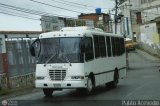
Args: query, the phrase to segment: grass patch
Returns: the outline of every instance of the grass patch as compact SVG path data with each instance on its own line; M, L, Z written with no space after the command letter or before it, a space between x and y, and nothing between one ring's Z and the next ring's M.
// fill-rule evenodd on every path
M22 93L28 90L29 89L33 89L35 87L31 86L28 86L30 87L24 87L11 89L1 89L0 92L0 96L7 96L5 95L15 94L15 95L19 93Z
M2 89L1 88L0 93L1 96L6 95L12 92L11 91L10 89Z

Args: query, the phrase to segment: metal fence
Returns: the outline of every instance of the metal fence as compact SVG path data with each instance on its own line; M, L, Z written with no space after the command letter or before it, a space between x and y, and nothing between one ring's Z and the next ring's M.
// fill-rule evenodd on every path
M3 72L3 64L2 51L2 42L1 44L2 40L0 37L0 74L4 73Z
M0 53L0 74L4 73L3 72L3 62L2 53Z
M22 75L34 72L35 70L35 59L31 56L29 51L29 47L31 43L34 39L35 38L30 39L32 38L14 38L10 39L6 39L6 47L7 51L8 65L8 73L9 77L19 76Z

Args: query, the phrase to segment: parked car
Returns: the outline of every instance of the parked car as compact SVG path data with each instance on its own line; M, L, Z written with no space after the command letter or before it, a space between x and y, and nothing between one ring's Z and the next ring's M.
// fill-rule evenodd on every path
M125 47L127 51L134 51L135 50L135 46L138 44L135 42L133 42L133 40L129 38L125 38Z

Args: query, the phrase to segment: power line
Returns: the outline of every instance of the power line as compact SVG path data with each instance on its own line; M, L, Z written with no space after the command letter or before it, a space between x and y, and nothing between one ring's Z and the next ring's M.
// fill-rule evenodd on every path
M35 10L28 9L15 6L5 4L1 3L0 2L0 7L7 8L8 9L17 11L30 14L37 15L41 16L44 15L56 16L60 17L73 18L74 20L74 17L65 16L56 14L46 13L48 12L43 12Z
M47 14L44 12L42 12L34 10L23 8L15 6L8 5L0 3L0 10L3 12L0 12L2 14L13 16L24 18L30 19L33 20L40 20L39 18L33 18L26 15L15 12L12 11L16 11L29 14L41 16L45 14L45 15ZM71 17L73 18L70 17L68 18L69 17L63 17L65 18L72 19L78 19L76 18ZM42 21L51 22L51 21L41 19L41 20ZM11 11L7 11L6 9L2 9L2 8L6 8L10 10L13 10ZM51 13L46 13L48 14L49 14ZM61 16L56 16L59 17ZM61 17L63 18L62 16Z
M38 19L32 18L24 16L18 15L13 14L5 12L0 12L2 14L13 16L24 18L34 20L40 20Z
M97 8L97 7L89 5L77 3L64 0L59 0L61 1L68 2L69 3L78 5L86 7ZM113 9L111 8L106 8L102 7L102 9Z
M51 7L57 8L68 11L78 13L83 13L81 12L72 10L60 7L48 4L41 2L33 0L28 0L39 4L45 5Z
M61 15L47 13L45 12L38 11L24 8L19 7L15 6L8 5L0 3L1 7L2 7L14 10L27 13L35 15L54 15L59 16Z
M7 15L14 16L22 18L26 18L27 19L41 21L39 20L47 22L51 22L52 21L40 19L36 18L32 18L28 16L24 16L24 14L21 14L17 13L4 10L3 11L3 12L0 11L0 14L1 14ZM1 10L3 9L0 9Z
M62 1L50 0L52 1L63 4L70 6L77 7L78 8L82 8L87 10L91 10L92 9L84 8L83 7L85 6L75 5L70 3L62 2Z
M0 7L0 11L10 13L19 15L27 17L30 17L27 15L23 14L11 11L7 11L6 9L1 9Z
M9 9L15 11L26 13L34 15L40 15L40 13L28 10L27 10L23 8L24 9L21 8L9 6L5 6L0 4L1 6L1 7Z
M37 18L33 18L26 15L14 12L13 11L16 11L29 14L40 16L45 15L49 16L48 15L52 16L53 14L53 16L62 17L61 15L47 13L35 10L28 9L15 6L5 4L1 3L0 4L0 10L3 12L0 12L0 14L11 15L9 16L14 16L18 17L23 18L34 20L36 20L40 21L40 20L40 19ZM71 19L75 19L77 18L63 16L63 17ZM8 11L5 9L1 9L3 8L8 8L6 9L12 10L12 11ZM51 21L43 20L41 19L42 22L43 21L49 22Z

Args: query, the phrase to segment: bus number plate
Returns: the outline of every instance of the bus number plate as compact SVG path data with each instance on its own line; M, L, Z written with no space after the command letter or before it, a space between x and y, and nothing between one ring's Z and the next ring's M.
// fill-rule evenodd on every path
M56 88L60 88L61 86L61 84L54 84L55 89Z

